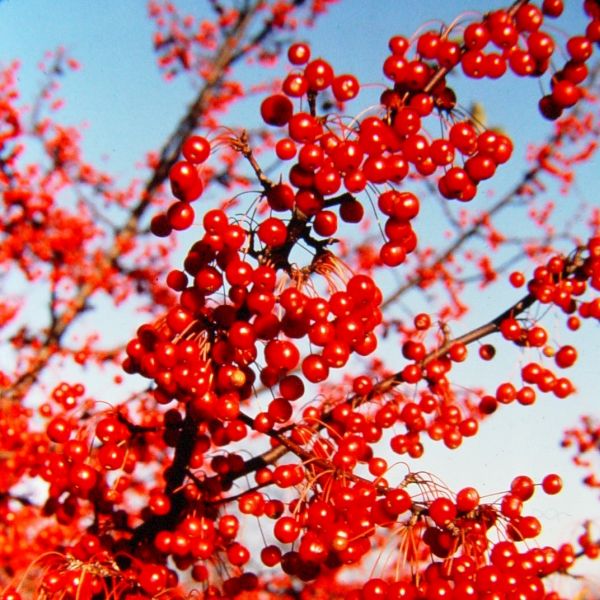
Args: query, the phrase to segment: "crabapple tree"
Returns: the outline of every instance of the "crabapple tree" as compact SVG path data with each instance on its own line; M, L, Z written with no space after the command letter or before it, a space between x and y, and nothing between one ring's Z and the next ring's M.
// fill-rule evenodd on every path
M336 68L336 57L322 56L315 36L324 15L351 0L209 0L185 15L175 2L149 1L156 62L166 82L189 80L196 95L160 148L150 150L128 182L85 159L80 128L61 122L61 80L80 65L64 48L44 56L42 89L28 102L20 96L18 62L3 64L0 73L0 233L2 362L0 376L0 599L272 598L553 600L580 593L578 586L560 587L600 553L599 533L583 513L580 532L550 544L541 539L544 517L528 506L532 498L562 492L563 481L550 464L542 477L528 475L527 456L491 496L477 481L453 490L444 474L421 469L428 453L443 445L460 469L463 444L486 443L482 430L514 409L524 414L553 397L566 403L578 395L573 373L600 321L600 211L597 199L577 202L580 172L595 161L600 136L598 67L593 54L600 41L600 2L576 1L579 17L566 20L562 0L498 2L486 13L456 3L456 19L402 32L402 19L365 77ZM546 135L517 156L509 124L490 126L481 105L468 99L491 87L507 97L523 86ZM600 428L593 415L573 415L561 442L587 470L584 484L600 488L594 465L600 445ZM111 318L125 314L126 327L111 332ZM544 434L531 422L531 437ZM494 302L480 301L491 290Z

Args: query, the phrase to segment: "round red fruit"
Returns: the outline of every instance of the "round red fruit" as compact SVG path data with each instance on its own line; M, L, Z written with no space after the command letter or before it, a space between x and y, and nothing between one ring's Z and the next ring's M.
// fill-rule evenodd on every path
M260 110L262 119L266 124L279 127L286 125L289 121L293 114L293 105L289 98L281 94L276 94L265 98L261 104Z

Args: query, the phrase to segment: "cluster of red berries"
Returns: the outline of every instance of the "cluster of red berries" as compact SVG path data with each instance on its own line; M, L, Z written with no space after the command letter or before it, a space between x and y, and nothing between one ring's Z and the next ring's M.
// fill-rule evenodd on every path
M421 120L434 112L451 114L456 105L456 96L453 90L446 85L444 76L438 76L454 67L461 57L460 45L435 32L426 32L420 36L416 45L417 56L411 60L406 55L410 47L408 40L402 37L394 37L390 42L391 54L384 64L384 74L395 83L393 90L388 90L382 95L381 102L390 110L393 130L400 142L401 153L421 176L432 176L439 168L444 170L438 182L439 191L445 198L469 201L475 197L478 183L493 176L498 165L505 163L511 156L512 144L509 138L500 133L484 130L481 126L470 121L459 121L448 126L447 136L431 140L422 126ZM463 157L463 164L454 164L457 152ZM456 55L456 62L449 61L446 52ZM437 67L429 62L434 59L438 61Z
M354 276L328 299L306 294L294 286L275 293L276 269L264 264L253 266L239 253L249 233L230 223L222 211L210 211L204 216L205 236L188 252L184 271L172 271L168 285L181 293L180 302L159 324L143 327L128 349L127 368L154 378L160 386L157 397L188 399L195 418L233 420L239 415L240 401L250 397L255 375L251 367L260 356L256 345L262 340L265 365L260 372L262 382L271 387L279 382L279 395L250 423L257 432L269 432L277 423L285 423L292 416L292 402L303 396L304 386L298 377L289 373L300 364L300 353L293 339L307 337L312 345L324 348L302 360L302 373L311 383L325 380L330 367L344 367L351 351L370 350L381 294L369 276ZM508 574L493 560L482 565L470 557L476 547L483 553L490 551L486 533L500 521L513 542L536 537L541 530L537 518L522 515L522 503L531 497L534 487L530 478L518 477L498 505L479 505L478 493L471 488L458 494L456 502L440 496L426 505L414 503L404 490L387 491L381 498L376 486L334 486L335 479L316 468L323 486L332 485L328 503L314 498L306 508L293 501L286 515L284 502L267 499L260 492L246 493L239 501L239 512L276 519L273 535L280 544L297 543L297 548L284 553L277 544L266 545L260 556L267 567L279 564L285 573L310 581L319 575L321 564L357 563L371 547L368 539L375 526L389 527L405 512L424 516L417 529L428 553L464 566L465 576L458 577L449 567L431 567L432 581L427 580L427 594L462 593L471 598L500 589L529 589L535 594L544 589L541 577L569 566L569 557L549 547L532 558L531 551L519 552L511 541L509 552L492 547L490 556L510 554ZM477 433L477 420L463 417L459 408L437 400L433 394L424 394L419 403L404 402L401 410L393 400L382 405L370 426L366 418L342 402L327 417L309 409L304 412L306 423L328 417L336 441L315 438L312 428L294 430L294 442L311 449L313 456L349 473L364 461L383 486L387 463L373 456L369 444L381 438L381 430L401 421L408 431L391 438L393 451L417 458L424 452L419 437L421 431L455 449L464 437ZM197 543L178 530L162 530L153 542L161 553L173 555L182 568L220 547L232 565L243 566L249 559L249 550L237 541L229 546L207 534ZM424 343L409 340L403 346L404 357L415 362L402 371L404 381L427 379L431 386L442 385L452 363L466 359L466 345L457 343L433 360L428 360ZM590 257L574 270L556 256L547 263L548 276L540 266L529 287L536 294L535 282L563 286L570 278L584 284L592 276L596 243L591 241L587 249ZM523 381L562 397L573 391L570 382L533 363L523 368ZM542 347L547 341L545 330L537 325L525 331L515 318L507 318L498 326L503 337L518 344ZM274 484L284 489L304 482L305 470L294 464L256 472L258 485ZM536 394L528 385L518 391L509 383L500 385L495 397L484 397L479 408L486 415L499 403L517 401L530 405ZM416 583L370 580L364 585L361 598L386 597L392 587L416 595L423 592ZM392 191L380 194L379 207L391 220L415 204L410 195ZM267 191L266 197L272 211L291 209L292 187L280 183ZM160 493L149 502L151 515L167 514L172 509L167 495ZM238 592L255 585L250 573L228 580L226 589ZM556 353L557 366L567 368L577 358L567 345ZM232 473L244 468L228 460L212 467L217 473ZM548 494L560 491L560 479L549 475L542 484ZM179 387L170 387L166 369L189 369L190 375L178 371L173 379ZM264 252L287 242L276 243L258 233ZM369 394L373 383L356 382L357 393ZM228 303L222 303L212 296L226 287ZM429 329L431 320L418 316L418 330ZM194 577L205 580L209 572L197 565ZM513 576L512 564L534 565ZM229 228L234 227L236 243L226 242ZM363 516L351 512L356 503L358 493ZM470 547L467 555L458 553L462 544ZM223 438L216 435L212 441L222 446Z
M393 581L375 577L366 581L359 590L350 593L350 597L359 600L393 598L475 598L532 597L559 598L545 591L543 579L549 575L569 568L574 561L575 551L571 545L565 544L556 549L549 546L519 551L514 541L538 535L540 526L536 517L521 517L523 503L533 496L534 485L530 477L520 476L513 480L510 491L498 501L498 505L480 504L478 491L470 487L462 489L453 500L446 497L438 497L422 509L428 518L411 523L403 533L410 540L411 528L421 529L420 534L430 553L443 560L431 562L417 582L412 579ZM402 511L419 510L403 490L393 490L392 498L381 501L385 511L397 503ZM497 526L498 520L507 518L506 533L509 538L493 543L487 538L487 531ZM542 487L546 493L553 494L561 490L561 480L556 474L544 477ZM420 549L416 544L410 545L407 552L418 553Z
M432 441L443 441L445 446L451 449L457 449L462 443L464 438L471 437L477 434L479 427L477 420L472 416L465 416L459 405L445 401L442 396L424 393L418 403L412 402L406 402L398 412L397 422L405 424L406 433L396 435L391 438L390 445L392 450L398 454L407 454L413 458L418 458L424 453L424 447L421 441L421 434L425 432Z
M454 498L441 495L432 500L415 499L403 488L386 488L384 484L379 492L366 482L346 483L325 476L327 493L322 496L316 495L308 502L292 502L289 514L283 514L284 504L277 500L254 499L250 512L256 515L265 515L274 520L273 535L280 544L294 544L293 548L285 552L276 544L264 546L260 558L268 568L280 564L284 572L304 580L314 580L324 567L357 563L370 548L369 539L381 531L396 529L401 539L405 539L407 558L415 560L435 559L426 570L421 584L403 580L387 581L377 578L368 580L352 597L361 598L442 598L454 593L453 597L478 598L485 593L513 591L518 588L544 591L543 577L569 567L573 561L574 550L569 546L519 551L515 543L538 535L541 527L537 517L522 515L524 503L532 497L535 490L535 483L528 476L518 476L513 481L508 492L492 504L481 504L478 492L472 487L463 488ZM546 494L557 494L563 485L558 475L551 474L545 477L540 485ZM500 526L509 540L494 543L489 538L490 532Z
M182 269L171 270L166 283L179 297L161 320L141 326L127 346L123 368L154 381L153 402L172 406L156 414L153 424L133 425L119 409L103 415L94 424L95 443L90 444L91 431L80 434L76 418L84 388L61 383L51 395L64 414L47 409L46 450L36 469L51 490L43 512L65 525L80 520L84 503L93 504L99 518L93 530L68 549L69 562L48 572L43 584L44 594L67 588L72 597L101 595L106 585L135 597L167 596L184 570L204 586L206 597L230 597L261 588L260 578L248 569L252 546L241 542L241 515L264 517L274 522L260 554L263 565L307 582L347 565L357 565L385 536L397 538L402 555L423 577L370 578L350 598L548 598L542 578L570 567L576 555L571 547L520 550L516 543L539 536L541 523L522 509L536 488L530 477L518 476L498 502L481 503L477 489L468 487L453 495L411 473L399 488L389 485L388 462L373 452L384 431L400 426L389 439L392 452L418 459L423 453L422 434L453 449L478 431L478 419L515 400L524 405L534 403L537 389L564 398L574 390L569 380L532 361L522 368L523 387L505 383L475 406L457 404L448 380L453 365L467 359L467 342L444 340L429 350L423 337L433 327L427 314L416 315L415 329L401 347L408 364L376 383L367 375L352 378L352 396L342 385L322 403L305 406L296 422L290 422L308 384L324 384L333 369L347 368L352 359L370 355L377 346L376 328L382 323L382 292L369 274L353 274L329 249L341 221L358 224L365 213L358 194L372 196L386 236L378 251L380 265L399 266L418 245L412 222L420 212L420 200L400 186L410 177L436 177L441 196L467 202L512 154L510 138L457 115L457 96L446 84L446 75L459 65L469 78L500 77L509 68L519 76L540 76L549 70L556 43L541 24L562 11L562 0L545 0L541 8L522 1L465 26L462 41L453 40L456 26L442 32L423 31L412 44L401 36L392 37L382 71L393 85L382 94L378 112L347 122L317 114L317 97L331 95L340 106L358 96L360 85L353 75L337 75L325 59L311 59L307 44L294 43L287 52L293 71L284 78L280 91L261 102L262 121L285 132L274 148L280 161L294 161L276 184L264 175L243 136L229 141L248 161L261 185L256 211L234 221L221 208L205 211L201 234L186 254ZM528 281L529 301L559 306L576 329L580 318L600 318L600 300L581 300L588 289L600 290L600 238L594 238L575 258L551 257ZM152 220L151 231L160 237L192 226L196 215L191 204L203 194L202 170L211 152L211 142L197 134L184 141L181 160L170 168L169 179L176 202ZM552 92L539 104L543 115L553 118L579 100L593 43L600 39L600 13L595 2L584 3L591 20L585 35L568 40L569 61L552 78ZM135 493L132 474L137 463L149 462L153 442L164 482L139 492L145 506L129 518L118 506L126 492ZM503 338L519 346L546 347L549 336L540 325L525 326L513 313L496 324ZM271 444L265 454L247 459L228 445L247 440L251 434ZM577 359L576 349L566 344L553 354L557 368L569 368ZM228 497L234 480L253 473L256 486ZM548 495L560 492L561 479L552 473L539 484ZM442 136L433 140L424 126L429 116L442 120ZM309 264L299 268L291 258L300 246L312 257ZM409 399L397 387L427 384ZM260 382L272 394L263 405L255 389ZM297 456L291 463L276 463L287 449ZM586 554L597 552L598 545L582 537ZM526 285L523 275L511 274L514 287ZM306 99L307 111L294 109L296 99ZM491 359L494 349L486 344L479 354Z
M598 298L584 299L586 292L600 289L600 238L591 238L585 247L580 248L575 255L569 258L558 255L553 256L534 270L533 276L527 284L530 299L546 304L556 305L567 317L566 324L569 329L576 330L580 327L580 318L600 318L600 302ZM536 397L535 385L542 393L552 392L557 398L565 398L574 392L574 386L568 377L558 377L548 368L536 362L529 362L521 370L522 379L525 385L518 389L512 384L507 382L499 385L494 396L483 396L480 403L480 409L483 414L490 414L497 409L498 403L507 404L515 400L524 405L534 404ZM546 356L552 356L557 367L561 369L569 369L577 360L577 351L572 345L566 344L555 350L547 346L548 334L542 326L535 324L528 327L510 314L499 323L498 328L503 338L521 347L532 347L543 348ZM525 285L525 278L520 272L512 272L509 278L512 285L518 288ZM485 360L494 356L493 346L481 346L480 353Z
M172 193L179 201L172 204L166 212L155 215L151 224L151 229L153 234L160 237L166 237L174 230L184 230L192 225L195 215L194 211L190 203L198 199L204 191L204 183L201 175L202 165L210 156L211 146L207 139L201 136L191 136L184 143L182 147L183 160L178 161L170 168L169 177Z
M61 382L51 391L51 399L62 407L66 412L78 405L81 399L85 393L85 389L83 385L79 383L74 384L70 384L66 382Z
M288 97L302 97L308 94L313 94L330 89L337 102L344 102L355 98L360 90L360 85L356 78L350 74L335 75L334 71L330 64L321 58L311 60L311 51L309 45L302 43L295 43L290 46L287 53L288 60L294 66L303 67L301 71L290 73L282 83L282 90Z
M598 318L599 302L595 299L588 301L577 301L590 288L596 290L600 289L600 238L589 239L585 249L581 248L580 255L586 249L587 257L578 261L574 268L566 269L569 263L565 257L559 255L550 258L547 263L536 268L531 279L527 284L528 290L538 301L544 304L553 304L562 310L564 314L573 315L577 312L581 318Z
M562 1L545 2L541 8L531 3L523 3L515 10L499 10L488 13L482 21L471 23L464 28L462 46L448 36L448 32L428 31L418 37L415 46L416 56L411 60L404 57L410 46L409 40L402 37L393 38L392 54L384 63L384 73L396 84L395 89L402 93L419 91L427 85L436 69L450 70L459 65L466 76L477 79L485 77L495 79L503 76L509 67L518 77L539 77L548 71L556 46L553 37L542 29L545 17L556 18L563 12ZM582 91L579 85L586 79L588 72L586 62L591 57L594 43L600 41L600 11L593 1L583 3L590 20L585 35L573 36L567 42L568 60L563 67L555 72L551 81L551 92L541 99L539 105L541 113L549 119L557 119L565 108L573 106L581 97ZM442 86L438 88L442 104L452 100L452 96Z
M524 384L519 388L509 382L501 383L497 388L494 396L484 395L481 399L479 407L481 412L487 415L493 413L497 408L499 404L510 404L516 400L519 404L527 406L532 404L536 401L537 393L533 386L543 393L552 393L559 398L565 398L574 392L573 384L567 377L558 377L549 369L535 362L529 362L521 370L521 376Z
M422 119L432 114L443 99L455 95L445 84L430 91L426 89L433 74L431 69L423 73L421 85L414 84L405 89L397 82L394 90L387 90L381 98L385 116L368 116L344 128L339 136L333 129L334 124L309 112L294 112L293 98L307 94L309 99L332 85L337 96L331 65L320 59L308 63L310 49L302 44L295 44L290 49L289 58L293 65L306 65L302 73L292 72L282 83L282 93L269 96L261 104L261 117L271 126L287 129L288 136L276 143L276 154L282 161L297 159L288 172L290 185L281 183L268 190L265 196L272 211L296 210L313 222L313 229L317 234L328 237L337 231L337 215L330 209L339 204L340 217L348 223L362 220L364 208L352 195L362 192L368 185L397 185L407 177L412 169L419 175L430 176L438 169L445 169L438 186L447 198L470 200L475 196L477 183L492 176L497 166L507 161L512 151L510 140L504 135L486 131L478 132L474 125L466 121L453 124L448 137L431 141L423 128ZM404 262L406 255L415 249L417 240L410 222L419 212L419 200L412 194L391 189L378 194L378 208L387 218L385 225L386 241L380 250L380 260L385 265L396 266ZM389 43L400 59L406 48L400 48L397 37ZM457 150L467 159L464 168L453 164ZM284 243L285 237L281 220L277 219L281 230L279 243ZM336 196L343 186L346 193Z
M490 553L491 559L489 564L478 566L470 558L462 556L453 560L450 564L434 563L425 569L422 580L418 583L409 580L390 582L380 578L371 578L365 582L361 589L349 593L346 597L356 600L383 600L389 598L400 598L408 600L454 598L469 599L514 597L519 598L543 598L547 600L559 600L560 595L547 591L542 579L554 573L563 571L573 564L575 552L571 546L566 544L556 549L548 546L520 552L511 541L501 541L494 545Z
M597 419L589 415L586 415L581 418L579 423L565 432L561 445L566 448L574 447L575 451L572 461L576 466L585 468L587 473L583 479L585 485L596 489L600 488L600 478L593 468L594 466L593 461L589 459L594 456L600 443L600 424Z
M353 276L327 300L314 293L307 294L294 285L276 293L277 272L269 263L255 265L246 259L241 249L248 235L239 225L230 222L222 210L210 210L204 216L205 235L190 249L184 263L185 271L172 271L166 279L171 288L180 292L180 301L157 323L140 327L136 338L128 344L125 369L154 379L158 385L157 398L166 402L176 397L203 408L200 414L221 416L228 421L237 416L234 406L252 395L252 387L257 375L252 368L261 357L265 363L260 372L261 382L271 387L299 365L300 353L294 339L306 338L322 351L309 353L302 361L302 373L310 382L320 382L327 378L330 368L342 368L353 353L368 355L377 347L373 329L382 321L379 307L383 296L371 278L365 275ZM314 272L325 274L336 265L334 256L326 252L319 260ZM258 235L268 248L273 248L272 240L258 228ZM224 393L232 403L232 411L221 411ZM223 302L215 296L226 291L227 301ZM216 393L220 400L215 408Z

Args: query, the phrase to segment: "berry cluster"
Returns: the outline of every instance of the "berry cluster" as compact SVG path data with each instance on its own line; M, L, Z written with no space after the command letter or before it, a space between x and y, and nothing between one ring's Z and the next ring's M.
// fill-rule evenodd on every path
M177 434L170 442L176 449L164 490L154 490L134 540L154 556L172 556L179 569L191 567L194 580L212 582L212 571L205 563L217 554L239 573L223 581L223 593L229 597L260 585L255 573L244 570L252 550L239 540L239 518L217 508L235 479L254 470L257 487L238 496L238 513L274 520L273 541L261 550L262 563L308 583L345 564L358 564L385 530L395 529L410 561L415 565L429 556L438 559L424 572L422 581L369 579L355 597L495 597L498 593L542 597L544 576L568 568L574 558L567 548L520 551L516 543L537 537L542 527L535 517L522 515L523 505L534 493L533 480L521 475L496 503L481 504L476 489L467 487L452 499L427 483L428 493L409 493L412 474L401 488L392 488L386 478L388 462L373 452L385 429L402 425L406 431L390 437L391 450L417 459L423 452L421 432L453 449L478 431L477 419L494 411L498 403L535 401L534 388L502 383L494 396L483 396L477 413L470 402L461 407L451 402L448 379L453 364L467 359L467 340L443 340L429 348L417 336L404 342L401 354L411 363L376 383L364 375L352 379L353 399L338 398L332 408L305 408L296 425L290 424L307 384L325 383L332 369L344 368L354 356L368 356L376 347L375 329L381 322L382 293L369 275L352 273L329 249L341 221L352 224L363 220L364 208L357 196L365 191L376 195L375 210L382 216L385 238L379 250L380 265L399 266L418 245L411 221L419 215L420 200L401 186L409 176L437 176L438 190L444 198L468 201L475 197L478 183L491 178L512 153L511 139L470 120L455 119L456 96L444 76L459 64L468 77L500 77L509 65L516 74L541 76L549 67L555 43L540 27L553 8L519 4L509 10L494 12L464 28L464 43L450 40L450 32L421 34L412 48L406 38L393 37L383 71L394 85L381 96L381 112L345 125L317 113L317 98L331 93L340 106L356 98L361 87L352 75L337 75L327 61L311 58L309 46L296 42L287 52L293 71L284 79L280 92L267 97L259 108L264 123L285 133L274 147L278 159L291 163L286 178L273 183L260 168L244 135L228 140L248 161L262 187L254 214L232 219L221 209L208 210L202 218L203 234L187 253L183 269L170 272L167 283L180 299L160 321L142 327L127 348L126 371L141 374L155 381L154 398L163 405L177 400L178 408L167 412ZM516 317L534 302L554 303L569 315L586 305L575 300L594 279L595 242L589 242L586 260L555 257L534 272L525 304L498 318L492 329L519 346L545 347L548 335L539 324L522 325ZM191 203L202 194L201 165L209 158L211 143L196 135L183 145L183 159L170 172L171 189L179 201L152 223L153 232L161 235L193 225ZM292 450L302 462L255 466L235 452L207 459L210 449L242 441L251 433L271 437L274 458ZM523 369L523 382L564 397L573 391L571 382L532 362ZM124 457L117 452L131 433L125 427L118 439L95 432L102 443L97 454L104 469L118 468ZM147 593L157 593L166 588L169 573L159 562L143 569L151 581L141 585ZM585 69L583 54L571 53L571 60L553 81L564 81ZM394 390L401 381L412 386L421 380L428 385L416 403ZM252 409L258 381L274 394L264 409ZM555 353L556 366L567 369L577 357L567 345ZM310 250L310 264L299 268L291 257L300 243ZM428 117L442 121L444 136L432 140L425 128ZM562 485L557 475L548 475L541 485L547 493L557 493ZM433 327L427 314L415 318L415 330L424 334ZM271 498L259 489L270 485L281 490L283 498ZM490 542L490 533L498 529L512 541ZM304 490L300 498L283 499L294 486ZM296 110L294 100L307 98L308 110ZM358 474L359 465L366 465L373 481ZM520 288L526 280L513 274L511 283ZM483 52L489 42L497 51Z
M198 199L204 190L204 184L200 173L201 165L208 159L210 152L210 144L203 136L191 136L185 142L182 148L182 152L184 159L177 162L172 166L169 172L169 177L172 193L179 201L172 204L165 214L159 214L154 217L151 224L151 229L154 234L160 237L166 237L174 230L184 230L191 226L194 220L195 213L190 203Z
M141 326L126 348L123 371L150 379L150 388L126 404L99 410L80 385L59 384L39 412L47 427L37 437L0 419L2 451L31 454L22 471L41 478L49 488L42 515L57 524L43 533L49 548L67 525L86 532L60 543L62 551L41 559L40 598L181 598L181 582L196 581L207 599L277 594L280 575L287 592L341 586L349 599L557 599L545 586L548 575L566 572L579 556L597 557L600 546L588 530L578 540L580 548L528 545L541 533L541 522L523 509L538 487L551 496L562 489L560 476L549 473L539 484L521 474L495 500L483 502L477 489L467 486L455 494L430 475L410 471L399 483L381 447L414 462L424 454L424 436L453 450L479 431L479 421L506 403L533 404L538 390L564 399L574 391L573 383L547 367L544 358L563 371L577 362L577 350L570 343L550 348L548 332L527 310L537 303L558 309L573 332L587 319L600 319L600 238L594 237L570 256L553 255L537 267L529 281L518 271L509 275L511 285L527 294L494 320L457 338L423 312L404 328L393 371L372 358L382 326L390 328L375 267L399 267L418 247L414 225L425 204L407 187L413 179L432 181L431 191L448 200L472 201L480 185L512 157L509 135L488 129L462 111L446 76L458 69L469 79L499 78L509 69L518 76L541 77L552 69L557 43L544 24L562 13L562 0L545 0L540 6L519 0L509 8L409 38L393 36L382 69L388 82L378 105L347 121L337 114L358 97L362 86L352 74L339 74L304 43L293 43L286 54L291 68L278 90L261 101L260 116L276 138L272 147L282 171L275 181L261 168L246 132L188 137L167 172L175 203L152 219L151 232L161 238L186 229L197 235L180 268L171 270L165 279L174 299L164 315ZM521 369L522 387L502 381L493 393L454 390L452 368L468 359L468 346L492 334L519 349L540 348L540 360L527 362ZM600 42L600 10L596 2L583 2L589 21L585 34L568 38L566 63L550 77L551 92L540 100L541 115L554 119L582 98L593 44ZM200 226L192 205L204 192L210 162L225 145L240 156L257 182L250 207L240 198L203 212ZM353 269L333 248L355 223L366 224L365 207L370 207L381 230L370 267ZM363 567L369 553L391 550L397 566L375 565L372 576L357 585L339 576L345 566ZM486 342L478 350L482 360L494 359L495 347ZM263 539L253 540L252 517L261 519ZM2 600L21 597L13 586L3 592ZM20 424L27 412L19 406L11 417ZM10 521L10 512L0 505L0 520ZM274 569L271 581L258 570ZM429 134L431 124L438 126L439 137Z

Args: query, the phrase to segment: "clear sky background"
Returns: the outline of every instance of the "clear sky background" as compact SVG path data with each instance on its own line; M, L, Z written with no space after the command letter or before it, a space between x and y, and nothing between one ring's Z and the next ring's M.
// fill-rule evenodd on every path
M153 25L147 17L146 1L138 0L4 0L0 2L0 64L6 65L17 57L22 63L19 81L24 99L31 99L44 80L36 65L46 51L63 45L83 67L62 80L63 97L68 101L61 118L68 123L83 125L85 154L91 162L103 160L107 170L127 181L147 151L159 148L195 94L184 78L166 85L157 68L152 50ZM572 469L568 453L557 448L563 428L574 425L580 413L598 411L597 368L600 351L598 324L587 323L581 335L588 338L575 378L580 394L564 401L542 396L534 407L503 406L500 414L482 425L480 436L466 441L458 451L448 452L438 444L429 449L417 468L439 474L453 489L472 484L489 493L506 489L514 476L524 472L539 480L548 472L560 472L568 490L552 499L536 493L536 500L527 506L544 521L546 539L552 543L578 533L577 524L582 517L592 517L600 523L600 506L597 495L578 486L583 472ZM380 65L387 52L387 40L392 34L410 34L425 21L435 28L437 18L449 22L469 4L483 12L502 3L484 0L470 2L422 0L342 0L303 37L311 42L314 54L329 58L337 72L354 72L362 82L381 82ZM540 87L536 80L520 81L518 86L504 80L475 87L463 82L466 106L474 99L483 103L491 123L504 126L515 142L515 157L495 183L500 189L519 179L519 158L525 154L528 141L543 139L551 127L536 116ZM577 194L599 205L597 195L599 166L598 160L582 169ZM505 304L505 298L480 294L477 298L486 319L495 316L494 303ZM579 1L568 4L565 28L569 30L583 22ZM203 10L206 3L199 0L185 0L176 3L191 12ZM249 113L231 115L237 123L256 118ZM480 384L481 373L465 372L464 376ZM518 376L519 365L511 364L508 373ZM279 77L283 71L279 67L272 72ZM556 30L557 39L564 40L562 32ZM552 330L551 319L543 322Z

